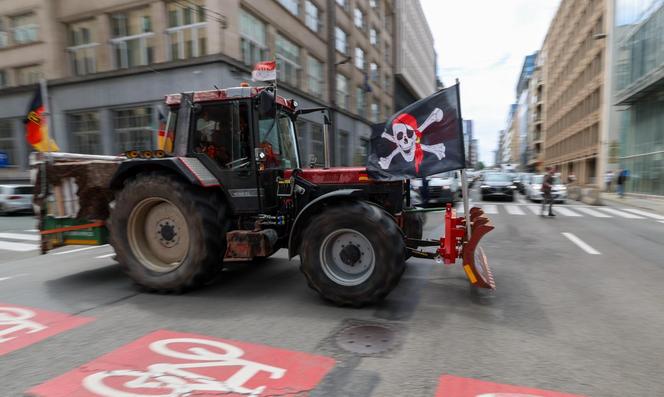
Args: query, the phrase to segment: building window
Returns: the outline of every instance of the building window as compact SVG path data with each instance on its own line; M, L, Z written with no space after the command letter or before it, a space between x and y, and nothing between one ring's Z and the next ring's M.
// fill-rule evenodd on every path
M356 46L355 53L355 66L363 71L365 66L364 61L364 52L361 48L357 47Z
M299 81L300 59L300 49L297 45L280 35L277 35L276 42L276 56L279 63L278 67L279 79L294 86L297 86Z
M379 105L375 100L371 105L371 121L375 123L379 122L380 114L380 109Z
M378 8L378 0L370 0L370 7L376 9L374 8Z
M69 114L68 117L69 128L72 134L73 140L71 147L73 152L77 153L92 154L103 154L100 138L100 126L97 112L84 112L80 113Z
M336 3L345 10L347 11L349 7L349 1L347 0L336 0Z
M266 30L265 24L252 15L241 9L240 16L240 27L242 54L243 63L249 66L252 66L259 62L267 59Z
M32 66L22 67L16 69L16 73L17 85L27 85L34 84L38 83L42 76L42 70L40 65L34 65Z
M354 13L354 22L355 26L361 30L365 29L364 28L364 14L361 9L357 8L355 8Z
M0 70L0 89L3 88L7 87L8 85L6 74L5 70Z
M321 27L320 14L318 7L311 1L307 0L305 3L305 25L315 32L319 32Z
M307 72L308 80L307 84L309 93L315 95L322 96L323 92L323 64L315 58L308 56Z
M375 28L371 28L370 31L370 44L373 46L378 47L379 43L379 37L378 32Z
M385 46L384 60L386 64L391 64L391 50L390 45L386 43Z
M384 90L386 91L390 91L391 87L391 77L389 74L385 74L384 79Z
M366 115L365 111L366 107L365 98L365 92L363 88L361 87L357 87L356 90L356 110L357 114L364 117Z
M121 13L116 13L111 16L112 37L111 42L113 47L114 65L116 69L133 67L151 64L154 60L154 50L153 46L154 34L152 30L150 15L150 7L143 7L143 8Z
M348 110L349 108L349 89L348 84L349 86L348 78L340 74L337 74L336 79L336 97L337 105L342 108Z
M0 48L8 47L9 43L9 36L2 17L0 15Z
M359 143L361 143L357 147L355 155L354 160L355 165L366 165L367 158L369 150L369 138L359 137Z
M375 83L379 83L380 76L379 69L377 64L371 61L369 70L370 74L370 80Z
M348 52L348 44L347 35L345 31L338 27L335 27L335 49L343 54L347 54Z
M207 32L206 29L205 8L203 6L204 0L191 0L184 4L177 2L171 2L167 4L168 16L168 27L166 31L168 54L168 60L185 59L206 55Z
M291 13L294 15L299 15L299 1L297 0L278 0L280 4L284 7Z
M37 19L35 13L28 13L12 17L11 18L11 24L13 32L13 38L14 44L24 44L38 41L39 26L37 23Z
M115 138L116 144L116 151L120 153L129 150L153 150L155 147L155 133L152 120L152 107L139 107L137 108L118 110L113 112Z
M69 46L67 49L69 53L72 72L74 75L79 76L95 73L97 69L96 56L97 47L100 45L96 40L96 28L94 20L89 20L69 25Z
M16 166L18 162L17 159L18 152L17 147L17 142L14 137L14 130L13 128L14 124L13 120L0 120L0 156L6 156L6 161L9 166Z

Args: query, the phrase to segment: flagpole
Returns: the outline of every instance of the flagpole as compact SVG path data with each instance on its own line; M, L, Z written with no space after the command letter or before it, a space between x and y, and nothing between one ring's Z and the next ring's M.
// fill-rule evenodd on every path
M49 101L48 96L47 82L46 79L42 78L39 81L40 86L40 90L42 98L42 103L44 107L44 110L42 114L42 118L45 119L46 125L46 133L44 139L46 143L47 147L47 153L51 153L51 146L49 136L49 131L52 126Z
M461 146L464 160L463 168L461 170L461 176L462 190L464 209L464 216L466 223L466 234L467 240L470 240L471 232L471 226L469 210L469 194L466 167L467 166L465 156L465 146L462 142ZM461 129L461 135L463 140L463 125L461 112L460 97L460 83L458 77L456 80L457 100L457 104L459 115L459 122Z

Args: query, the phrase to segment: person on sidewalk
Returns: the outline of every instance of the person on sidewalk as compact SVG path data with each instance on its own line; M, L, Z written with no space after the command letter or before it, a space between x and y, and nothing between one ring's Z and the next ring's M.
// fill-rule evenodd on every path
M614 175L613 171L609 170L605 173L605 178L606 190L607 192L611 192L611 186L614 176Z
M541 190L543 194L542 203L541 216L544 216L544 212L547 204L547 202L549 206L549 210L548 215L552 217L556 215L552 211L553 202L552 189L554 182L554 170L551 166L546 168L546 173L543 178Z
M625 184L629 175L629 173L627 169L621 169L618 175L617 182L617 191L620 197L620 198L624 198L625 192Z

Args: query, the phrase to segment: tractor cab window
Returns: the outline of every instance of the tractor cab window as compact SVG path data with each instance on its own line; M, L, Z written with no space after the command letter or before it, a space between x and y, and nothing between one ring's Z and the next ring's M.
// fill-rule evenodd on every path
M224 168L234 169L250 167L249 147L248 143L249 131L249 110L248 105L237 102L228 102L204 105L195 116L195 126L194 147L196 152L206 154Z
M285 169L298 168L299 164L295 140L296 138L294 124L292 120L287 113L280 111L278 120L275 123L275 119L271 117L259 119L259 147L263 149L266 155L266 168L280 168Z

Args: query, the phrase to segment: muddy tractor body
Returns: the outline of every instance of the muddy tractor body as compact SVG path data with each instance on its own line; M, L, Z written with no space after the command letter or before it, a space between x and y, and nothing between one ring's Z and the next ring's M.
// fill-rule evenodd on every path
M326 299L342 305L359 306L381 300L397 285L409 256L440 258L449 263L464 256L464 268L472 284L492 289L493 281L481 251L475 249L481 235L492 228L479 209L474 209L470 218L456 217L451 207L445 213L446 237L428 241L422 238L424 215L410 207L408 181L374 181L363 167L305 167L299 153L295 122L302 114L321 112L327 127L328 119L323 108L302 109L293 101L277 96L270 88L240 87L228 89L170 95L165 98L169 111L160 151L129 151L115 162L108 188L108 219L87 219L105 224L119 264L134 281L149 290L166 292L190 289L209 281L230 262L261 260L283 248L287 249L289 258L300 257L300 266L309 286ZM45 244L67 229L42 230ZM426 246L435 247L433 251L419 250ZM479 232L471 231L475 223Z

